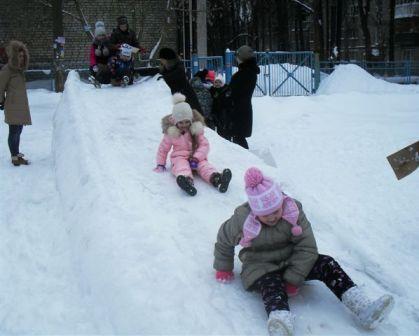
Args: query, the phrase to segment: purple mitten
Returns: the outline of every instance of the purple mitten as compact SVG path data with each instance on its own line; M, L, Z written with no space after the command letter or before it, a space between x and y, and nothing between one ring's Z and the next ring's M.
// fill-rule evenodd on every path
M191 158L189 159L190 167L191 169L196 170L198 167L198 163L199 163L197 159L195 158Z

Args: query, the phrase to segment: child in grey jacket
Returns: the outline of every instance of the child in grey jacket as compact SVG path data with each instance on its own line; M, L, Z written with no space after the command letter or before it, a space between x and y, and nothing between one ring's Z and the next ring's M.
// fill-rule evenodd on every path
M234 215L220 226L214 253L214 267L216 271L216 281L227 283L234 279L234 247L240 244L243 248L239 254L239 259L243 262L241 276L245 290L256 290L261 292L268 318L268 330L271 335L293 335L295 317L289 312L288 297L298 294L298 289L305 280L320 280L354 313L363 328L373 329L389 314L395 302L391 295L385 295L372 302L359 288L332 257L318 253L316 243L311 226L304 213L301 203L284 194L279 185L269 178L264 176L258 168L249 168L245 174L246 192L248 196L248 202L236 208Z

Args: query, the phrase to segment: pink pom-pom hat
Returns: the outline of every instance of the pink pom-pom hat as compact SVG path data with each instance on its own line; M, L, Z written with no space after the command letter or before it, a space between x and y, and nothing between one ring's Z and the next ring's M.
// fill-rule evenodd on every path
M245 188L248 198L248 202L253 214L256 216L263 216L270 215L281 207L283 208L283 213L282 217L292 225L291 232L293 236L298 236L302 234L302 228L297 224L299 213L298 207L293 199L283 193L279 185L268 177L264 176L262 172L257 167L251 167L246 172L244 177L245 183Z
M265 216L274 212L281 207L283 199L282 191L279 185L267 177L263 176L262 172L258 168L252 167L247 170L244 177L245 181L245 190L248 196L249 204L254 214L258 216Z

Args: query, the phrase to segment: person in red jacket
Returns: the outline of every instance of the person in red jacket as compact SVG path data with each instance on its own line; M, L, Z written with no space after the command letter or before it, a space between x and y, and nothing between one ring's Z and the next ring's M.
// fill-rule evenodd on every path
M95 38L92 43L90 51L90 75L94 77L100 84L109 84L111 79L111 72L108 66L109 60L113 53L111 49L109 37L107 36L104 24L102 21L97 21L95 29Z

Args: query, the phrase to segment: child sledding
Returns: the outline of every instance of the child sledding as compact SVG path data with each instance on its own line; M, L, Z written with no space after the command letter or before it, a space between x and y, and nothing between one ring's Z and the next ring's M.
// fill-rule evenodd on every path
M157 152L157 165L154 171L163 173L166 169L166 161L169 151L173 148L170 158L172 166L171 171L175 175L178 186L188 194L192 196L196 195L197 191L194 185L193 172L196 172L201 178L215 187L219 192L223 193L227 191L232 175L230 169L224 169L221 173L213 166L208 161L209 143L204 134L204 119L196 110L192 110L189 104L185 102L185 96L177 92L173 97L173 107L172 114L167 116L162 119L162 127L164 135Z

